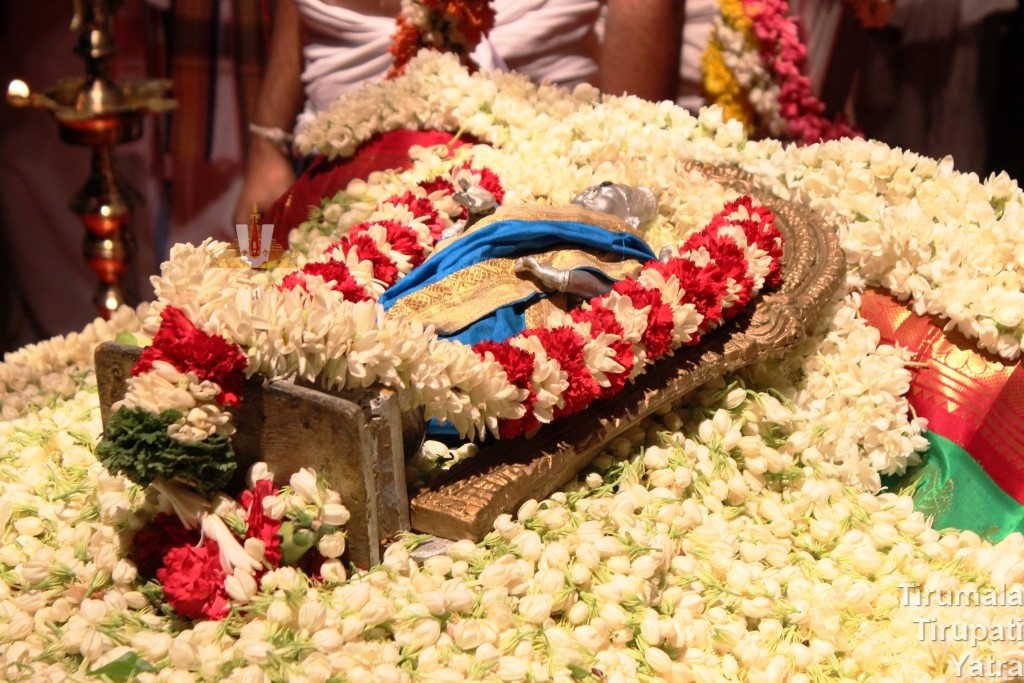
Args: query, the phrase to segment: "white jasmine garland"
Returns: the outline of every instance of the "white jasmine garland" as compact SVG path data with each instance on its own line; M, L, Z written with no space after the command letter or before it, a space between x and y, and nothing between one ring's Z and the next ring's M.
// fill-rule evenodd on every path
M90 358L94 341L139 328L135 314L7 355L0 371L5 420L0 423L0 670L8 680L75 677L132 652L159 670L136 674L139 681L210 679L243 680L403 680L411 674L448 682L498 676L570 681L597 668L607 680L781 680L953 680L964 655L1014 662L1021 656L1012 641L962 642L918 637L919 624L964 621L988 627L1023 615L1017 607L917 607L902 598L901 583L926 589L984 591L1024 580L1024 536L1013 534L994 546L969 532L936 532L906 497L877 493L878 471L898 469L915 457L923 425L912 417L904 396L909 379L904 352L879 345L877 333L857 317L858 298L852 294L824 313L807 341L781 358L710 385L630 430L571 485L500 520L484 544L462 542L420 567L392 549L385 565L349 576L337 560L324 565L322 584L292 570L269 571L258 583L236 569L225 584L247 611L230 623L199 622L172 634L150 597L131 583L125 538L151 504L136 486L105 474L90 453L101 427ZM590 183L599 170L665 189L669 155L740 164L762 175L775 191L813 205L840 229L857 284L887 285L1008 353L1019 347L1016 269L1020 192L1005 176L982 182L923 158L857 140L822 145L809 152L768 142L738 144L712 108L697 120L675 109L623 99L607 106L587 88L573 96L508 77L497 90L451 69L452 85L441 88L444 60L421 62L428 96L404 83L402 108L430 97L466 110L494 100L474 126L493 126L494 140L521 143L525 156L496 165L517 201L532 200L531 155L548 149L554 158L551 202L563 202L557 182ZM347 382L346 345L371 327L348 323L350 310L379 325L375 308L348 306L314 287L324 306L303 317L265 310L308 334L267 336L259 362L273 370L276 347ZM228 313L244 286L225 296L185 268L167 274L167 289L207 331L256 339L255 319ZM410 331L415 349L388 357L382 371L439 398L449 395L448 346ZM669 241L707 221L686 197L727 201L727 193L682 182L679 195L664 194L656 229ZM283 509L315 512L336 503L311 472L279 495ZM323 336L328 310L337 310L338 337ZM455 116L422 108L422 118L458 124ZM372 358L362 357L353 381L375 372ZM559 134L573 126L580 132L574 143ZM471 397L477 381L472 373L463 378ZM476 397L458 410L481 411ZM637 342L644 329L637 316L632 330Z
M713 19L712 26L713 35L721 49L723 62L747 95L767 133L772 136L782 137L790 134L788 121L782 116L778 103L779 86L775 84L756 50L747 49L743 32L723 21L720 15Z
M181 442L192 443L204 440L209 437L215 435L231 436L236 431L230 414L214 402L190 408L178 421L168 426L168 435Z
M873 228L877 233L885 224L887 232L894 224L907 225L906 235L920 236L922 229L931 234L938 223L923 223L928 217L920 212L907 214L902 208L908 197L899 192L909 191L912 198L920 178L931 181L930 174L939 171L936 181L957 184L963 189L949 188L953 192L933 191L926 184L921 196L909 206L919 206L922 200L941 211L939 218L964 216L983 231L998 225L1010 226L1020 213L1021 198L1019 188L1005 176L993 178L994 195L976 192L983 203L976 204L968 211L940 209L942 198L957 195L970 197L971 180L969 175L953 174L949 166L936 166L935 162L912 154L892 150L879 143L860 141L843 141L782 150L777 142L748 143L741 160L735 153L733 134L721 135L730 130L729 124L722 123L717 109L709 108L702 111L700 123L712 143L706 143L707 138L687 139L686 133L695 129L682 125L671 140L661 136L660 131L649 127L636 146L654 158L698 158L714 162L740 161L753 170L765 170L767 179L782 178L772 188L792 197L794 191L807 193L796 198L805 200L815 209L825 211L827 217L839 218L841 228L853 221L856 229ZM952 322L970 336L981 338L984 347L1012 358L1018 352L1021 333L1018 325L1015 332L1000 333L995 326L987 327L982 319L962 320L957 308L944 304L933 295L926 296L921 280L917 285L907 285L905 281L877 282L893 289L897 294L914 296L928 313L953 314ZM833 205L827 205L815 195L821 170L837 170L843 168L853 169L860 175L836 176L852 181L847 192L833 194ZM491 118L481 127L470 125L465 129L484 140L505 144L516 131L504 127L509 123ZM537 101L549 93L542 88L532 91L523 89L520 81L519 88L509 88L509 98L516 101L516 107L527 112L532 108L540 111ZM634 113L636 121L658 120L662 112L660 106L637 101L618 108L618 113ZM992 253L991 258L961 262L971 271L980 268L1002 268L1006 261L1000 253ZM977 280L976 274L966 275L945 286L955 300L955 289L963 290L969 280ZM489 106L501 110L503 89L493 92L483 88L493 99ZM411 128L421 125L415 112L423 108L410 108L410 118L403 123ZM900 213L884 219L876 212L884 205ZM596 114L603 119L606 112L599 113L581 106L576 112L577 117ZM521 119L526 131L540 117L527 114ZM466 90L473 90L483 77L467 77ZM384 87L393 89L416 88L412 84L391 82ZM856 207L853 211L836 213L838 198L848 206ZM515 85L517 76L500 76L500 85ZM429 79L439 65L424 66L425 77ZM1007 232L1004 244L1015 245L1016 235ZM580 126L578 121L566 121L585 133L592 125ZM521 142L528 145L521 158L531 158L528 137ZM326 120L345 111L340 104L336 114L328 113L322 117ZM586 154L577 146L575 159L586 158ZM684 122L687 116L677 110L676 117ZM557 130L544 130L557 140ZM482 97L479 93L466 94L471 99ZM865 235L864 244L870 244L872 235ZM876 192L882 187L888 188L880 197ZM568 169L582 164L569 162ZM551 164L552 169L559 169L561 164ZM537 156L550 160L550 154ZM423 61L437 60L432 55ZM1013 316L1002 316L1006 320L1013 320ZM989 317L996 313L990 308ZM870 195L856 193L870 191Z

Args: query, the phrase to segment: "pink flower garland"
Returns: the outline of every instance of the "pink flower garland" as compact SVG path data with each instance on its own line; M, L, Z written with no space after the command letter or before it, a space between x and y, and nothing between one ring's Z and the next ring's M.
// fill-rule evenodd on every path
M799 35L799 28L796 20L788 16L788 3L784 0L742 0L745 13L752 20L754 33L759 43L762 60L780 88L778 100L782 117L788 122L791 135L803 145L845 137L860 137L860 132L846 122L843 116L838 114L834 122L822 116L826 106L813 93L809 79L805 74L806 48Z

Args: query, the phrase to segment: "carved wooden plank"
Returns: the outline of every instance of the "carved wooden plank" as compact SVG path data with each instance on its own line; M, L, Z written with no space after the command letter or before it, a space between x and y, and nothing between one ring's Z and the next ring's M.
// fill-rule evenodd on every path
M644 374L641 381L627 387L612 400L595 404L579 414L544 427L536 436L498 442L453 469L445 479L411 498L411 524L415 530L454 539L465 538L478 539L487 533L498 515L513 511L526 500L545 497L565 484L598 455L602 448L665 402L672 401L719 374L720 355L706 352L702 358L711 362L702 363L692 354L677 355L674 363L661 363Z
M283 381L268 384L254 378L246 383L233 418L238 429L231 439L239 467L229 488L235 492L244 486L244 473L254 462L265 461L278 483L286 483L289 476L302 467L312 467L340 492L352 516L347 526L348 560L364 568L380 562L381 543L409 528L408 507L398 396L389 389L352 391L337 395ZM101 414L106 425L112 403L123 398L126 380L141 348L108 342L96 347L96 363L101 402Z

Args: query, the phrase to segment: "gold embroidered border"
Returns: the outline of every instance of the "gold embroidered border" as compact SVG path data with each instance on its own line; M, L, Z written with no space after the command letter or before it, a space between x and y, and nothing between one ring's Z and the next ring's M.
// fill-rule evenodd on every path
M561 300L560 306L551 298L541 298L529 306L525 313L526 329L544 327L549 317L557 308L565 306L564 295L556 295L557 299Z
M500 307L524 298L537 290L532 282L518 278L513 271L515 259L502 258L485 261L461 270L439 281L426 286L400 299L391 307L389 314L435 324L438 334L452 334Z
M434 324L438 333L444 335L453 334L501 307L520 301L542 289L528 274L518 275L514 270L515 258L500 258L488 260L466 268L422 288L396 301L389 311L390 315L418 320L426 324ZM615 281L634 276L640 271L642 264L635 260L607 261L591 253L576 249L565 249L535 255L539 263L561 269L589 267L599 270Z

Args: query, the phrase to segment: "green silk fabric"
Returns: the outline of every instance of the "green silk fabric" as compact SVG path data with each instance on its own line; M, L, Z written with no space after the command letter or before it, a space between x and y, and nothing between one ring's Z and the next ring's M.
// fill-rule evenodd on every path
M984 538L994 542L1015 531L1024 532L1024 507L998 487L971 455L954 443L934 432L925 432L930 445L920 465L903 475L884 477L882 483L890 490L911 493L915 502L915 509L932 518L934 529L951 528L974 531Z

